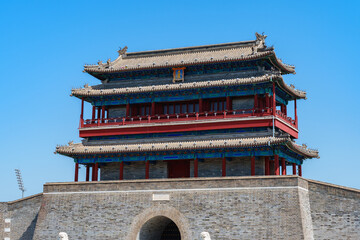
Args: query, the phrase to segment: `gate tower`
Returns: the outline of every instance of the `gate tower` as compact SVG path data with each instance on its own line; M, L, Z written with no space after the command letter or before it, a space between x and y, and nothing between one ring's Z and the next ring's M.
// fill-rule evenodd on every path
M203 46L127 53L127 46L118 51L119 57L113 61L109 60L105 63L99 61L97 65L85 65L84 71L98 79L102 84L72 90L71 95L81 99L80 135L83 139L82 143L70 143L66 146L57 146L56 152L73 158L75 162L75 181L78 181L79 163L86 167L86 181L137 179L182 178L269 175L302 175L302 165L305 159L318 157L317 151L295 143L299 133L298 127L297 100L306 98L306 93L286 84L282 76L288 74L295 74L295 67L283 63L276 55L273 47L267 47L265 43L266 35L256 34L256 40ZM84 119L84 102L92 105L92 119ZM288 116L288 104L293 105L294 116Z

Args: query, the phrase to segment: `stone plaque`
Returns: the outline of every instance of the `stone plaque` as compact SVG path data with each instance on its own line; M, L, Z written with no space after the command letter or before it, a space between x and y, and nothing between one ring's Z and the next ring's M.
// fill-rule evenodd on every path
M169 201L170 199L170 195L168 194L153 194L152 199L154 201Z

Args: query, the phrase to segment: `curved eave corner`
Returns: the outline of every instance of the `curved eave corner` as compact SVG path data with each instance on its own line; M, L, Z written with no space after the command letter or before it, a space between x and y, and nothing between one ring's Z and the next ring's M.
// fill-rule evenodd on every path
M307 95L306 91L299 90L294 87L296 86L286 84L283 78L281 77L282 78L278 78L278 84L280 88L294 97L294 99L307 99Z
M274 51L272 51L273 55L272 53L269 57L270 62L274 65L280 70L282 74L296 74L295 67L296 66L286 64L281 61L276 55Z
M288 148L301 155L308 159L316 158L320 158L318 150L308 148L305 144L301 145L299 145L292 141L288 141L286 144Z

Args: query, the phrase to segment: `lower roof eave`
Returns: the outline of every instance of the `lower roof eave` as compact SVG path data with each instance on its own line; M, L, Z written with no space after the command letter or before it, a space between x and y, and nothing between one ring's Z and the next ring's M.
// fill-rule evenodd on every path
M318 157L318 151L309 149L304 145L297 145L288 137L256 137L252 138L244 138L228 139L212 140L194 141L172 142L135 144L104 145L90 146L83 145L82 143L74 144L71 142L66 146L57 146L55 153L57 153L71 157L75 157L80 155L109 154L122 153L145 152L171 151L192 150L230 148L239 148L260 147L265 146L286 145L289 149L294 151L305 158L314 158Z

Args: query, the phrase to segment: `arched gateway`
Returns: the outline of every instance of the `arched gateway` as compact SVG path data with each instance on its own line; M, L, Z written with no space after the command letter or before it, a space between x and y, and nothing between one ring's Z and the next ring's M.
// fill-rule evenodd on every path
M146 209L134 218L132 223L129 229L128 234L126 240L162 240L192 240L194 239L191 232L189 223L187 218L174 207L163 204L154 204L154 205Z
M180 231L177 225L170 219L164 216L156 216L147 221L141 228L137 238L137 240L181 240L181 236Z

